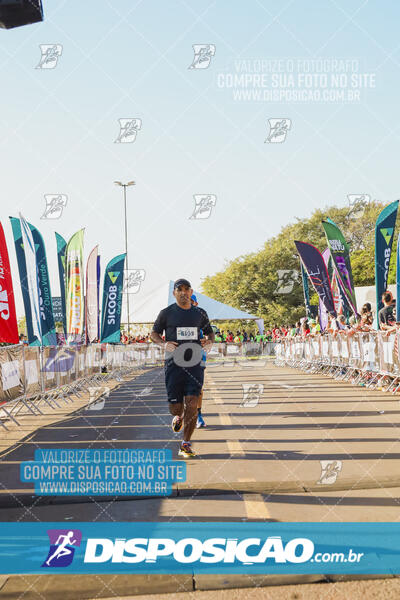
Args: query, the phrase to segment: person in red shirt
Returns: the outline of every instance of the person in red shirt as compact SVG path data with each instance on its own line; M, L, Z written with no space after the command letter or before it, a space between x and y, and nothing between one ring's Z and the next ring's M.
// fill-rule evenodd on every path
M277 327L276 323L272 331L272 335L274 340L279 339L281 336L281 332L278 326Z
M305 319L301 321L300 333L302 337L305 337L309 335L310 334L310 330L307 319L305 317Z
M280 331L281 331L281 335L282 337L286 337L288 333L288 329L287 329L283 326L281 326Z

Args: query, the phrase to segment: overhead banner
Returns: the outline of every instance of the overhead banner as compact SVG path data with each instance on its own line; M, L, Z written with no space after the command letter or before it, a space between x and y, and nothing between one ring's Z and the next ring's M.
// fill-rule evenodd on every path
M311 310L310 300L309 289L307 273L305 269L301 260L300 261L301 270L303 289L304 297L306 313L306 316L310 318L312 314L312 308Z
M335 311L331 286L327 269L321 252L315 247L307 242L295 241L295 245L312 284L320 299L324 305L328 313L335 317L337 316Z
M87 261L86 280L86 339L87 343L91 343L99 339L98 323L99 305L99 300L98 291L99 287L98 282L98 244L91 252Z
M31 231L35 249L38 274L39 295L40 307L40 316L42 339L43 346L52 346L57 344L51 293L50 282L45 247L43 239L39 231L32 224L28 223L29 227Z
M19 340L13 287L8 252L3 227L0 222L0 343L17 344Z
M376 299L377 313L383 306L381 299L382 294L387 290L388 275L392 246L399 201L396 200L384 208L378 217L375 228L375 271ZM379 318L377 325L379 329Z
M356 299L350 260L349 247L340 229L330 218L322 222L336 274L340 286L354 314L357 314Z
M84 303L83 258L83 241L84 229L80 230L71 237L66 247L65 270L66 302L66 334L69 341L80 340L83 333L84 323Z
M116 343L120 342L120 326L121 316L122 296L124 265L126 253L124 253L113 258L108 264L105 271L103 292L102 315L101 342Z
M62 314L62 319L64 334L66 331L66 303L65 280L65 254L67 242L61 235L56 232L55 233L57 245L57 256L59 277L60 289L61 300Z

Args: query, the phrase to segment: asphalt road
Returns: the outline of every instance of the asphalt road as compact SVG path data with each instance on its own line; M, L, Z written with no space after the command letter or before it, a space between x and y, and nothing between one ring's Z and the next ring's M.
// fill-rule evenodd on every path
M240 365L208 366L203 411L208 427L194 432L193 444L198 456L187 462L187 482L176 485L171 497L99 498L34 496L31 485L20 482L20 461L32 460L36 448L170 448L176 461L181 434L174 434L171 430L162 369L152 369L112 391L101 410L88 410L84 407L58 422L42 427L0 454L0 516L2 521L25 520L89 520L166 521L172 520L233 521L257 520L286 521L389 521L398 519L400 480L400 411L398 398L376 391L369 391L323 377L274 366L271 362L251 361Z
M35 449L72 448L94 448L171 449L175 460L183 460L177 456L180 436L171 430L162 369L150 369L112 390L108 398L92 411L80 401L80 408L56 421L50 411L37 421L45 424L15 443L14 432L2 435L0 459L0 521L193 521L394 521L398 520L400 497L400 407L397 397L334 381L325 377L274 366L269 360L207 367L203 411L208 427L194 432L193 443L198 457L187 461L187 481L176 485L170 497L36 497L30 485L20 482L20 461L33 460ZM356 598L386 599L399 597L398 578L320 584L324 576L306 576L300 585L278 585L289 582L291 576L253 578L194 574L190 576L138 576L136 581L104 575L89 584L72 576L64 579L32 576L0 577L0 596L69 600L76 595L75 584L81 598L127 596L134 593L170 592L151 596L157 599L198 599L227 595L231 598L333 599Z

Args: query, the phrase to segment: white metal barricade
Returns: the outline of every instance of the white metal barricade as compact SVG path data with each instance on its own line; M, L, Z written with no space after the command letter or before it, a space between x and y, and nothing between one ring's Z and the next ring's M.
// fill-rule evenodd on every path
M336 379L372 388L380 384L380 389L394 393L400 390L400 331L388 335L383 331L347 333L339 332L335 335L331 334L323 334L314 336L282 338L275 347L276 364L300 368L309 373L321 373L333 376Z

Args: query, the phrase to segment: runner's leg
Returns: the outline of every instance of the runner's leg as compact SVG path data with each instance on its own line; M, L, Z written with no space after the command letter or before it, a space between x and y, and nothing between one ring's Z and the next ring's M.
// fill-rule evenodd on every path
M184 409L184 441L188 442L191 438L196 425L197 417L197 410L198 396L185 396Z
M184 399L184 430L183 441L179 453L179 455L186 457L196 456L191 447L190 441L197 422L197 414L198 398L204 383L204 368L199 365L185 370Z
M178 433L182 428L183 405L184 395L184 380L179 368L172 361L165 365L165 382L167 393L169 408L170 413L174 416L171 425L173 432Z
M169 402L169 406L170 414L174 416L180 416L180 418L183 414L183 404L182 402L178 403L173 403Z
M201 412L202 405L203 393L203 389L202 389L199 396L198 397L197 407L199 412Z
M202 413L202 409L203 389L201 389L200 394L198 398L197 409L198 414L197 416L197 420L196 427L199 428L205 427L206 425L203 418Z

